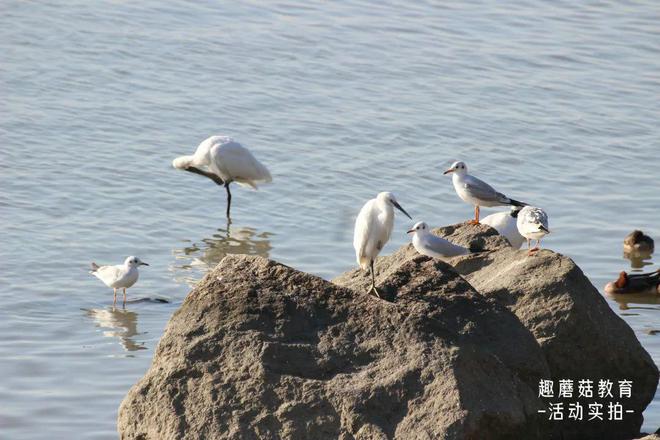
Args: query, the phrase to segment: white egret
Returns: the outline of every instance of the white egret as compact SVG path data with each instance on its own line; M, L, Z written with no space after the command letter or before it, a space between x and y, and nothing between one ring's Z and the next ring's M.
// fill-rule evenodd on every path
M519 233L517 225L517 218L519 213L522 208L518 206L512 206L509 212L500 212L492 214L482 219L480 223L488 225L497 230L499 234L506 238L513 248L518 249L520 248L525 240L525 238Z
M271 182L272 178L267 168L256 159L249 150L228 136L211 136L199 144L193 156L182 156L175 159L172 164L176 168L202 175L225 187L227 194L227 204L226 215L230 218L231 194L229 187L230 183L235 182L240 185L257 189L257 183L266 183Z
M430 232L428 225L424 222L418 222L407 232L413 234L412 241L413 246L420 254L432 257L450 257L468 254L470 251L464 247L456 245L441 237L437 236Z
M548 216L541 208L530 206L523 207L518 215L517 222L517 227L521 235L527 239L528 249L528 255L531 255L540 249L540 243L542 238L550 232L548 224ZM530 240L536 239L538 244L532 249L530 249Z
M374 261L389 239L392 231L394 218L394 212L393 207L395 207L405 214L408 218L412 219L408 213L398 204L394 195L389 192L380 192L377 197L366 202L361 209L357 217L355 224L353 245L355 249L357 262L363 270L371 269L372 284L369 293L373 292L379 297L381 297L375 286Z
M89 272L99 279L108 287L113 288L114 294L113 306L116 304L117 289L123 288L123 304L126 305L126 289L132 287L137 281L139 276L138 267L143 265L150 266L134 256L128 256L123 264L110 266L100 266L93 262L91 264L92 270Z
M479 221L480 206L486 207L490 207L506 205L525 206L526 204L510 198L499 192L485 182L473 176L469 175L467 167L464 162L454 162L443 174L453 173L452 180L456 192L461 199L475 207L475 218L469 222L477 225Z

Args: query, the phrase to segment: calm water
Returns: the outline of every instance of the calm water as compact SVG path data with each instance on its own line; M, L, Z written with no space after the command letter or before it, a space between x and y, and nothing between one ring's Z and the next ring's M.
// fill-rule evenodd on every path
M655 2L470 2L387 2L288 2L225 2L221 4L141 2L1 2L0 9L0 217L2 228L0 287L0 437L13 439L52 438L114 439L117 406L131 385L146 372L164 325L197 279L228 252L259 254L328 278L353 267L352 220L364 201L382 190L392 190L414 218L437 226L469 219L472 209L457 199L449 179L440 172L456 158L504 192L548 209L553 233L546 246L573 257L599 288L630 264L622 258L621 239L636 226L660 240L658 171L660 167L660 6ZM271 169L275 182L259 191L234 190L233 223L225 222L225 192L201 177L173 170L169 164L176 155L188 154L210 134L230 134L246 145ZM111 308L112 292L87 273L88 262L118 263L131 253L150 263L129 296L168 298L172 304L141 302L116 311ZM648 351L660 363L660 336L647 333L660 327L660 304L620 304L607 301L630 324ZM646 412L645 430L660 427L659 397ZM399 219L387 253L403 243L408 222Z

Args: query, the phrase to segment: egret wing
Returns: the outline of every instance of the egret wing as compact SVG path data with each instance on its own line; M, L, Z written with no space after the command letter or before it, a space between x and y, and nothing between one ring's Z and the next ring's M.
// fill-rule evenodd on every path
M211 154L218 167L232 177L233 180L240 184L247 185L256 188L256 183L264 183L271 182L272 178L268 170L262 163L258 161L250 151L237 142L230 140L230 141L212 149Z
M371 236L376 230L377 214L376 210L374 208L375 200L369 200L361 209L356 219L354 233L354 250L355 248L357 262L365 269L368 267L369 261L365 261L363 260L368 259L367 248L370 242Z

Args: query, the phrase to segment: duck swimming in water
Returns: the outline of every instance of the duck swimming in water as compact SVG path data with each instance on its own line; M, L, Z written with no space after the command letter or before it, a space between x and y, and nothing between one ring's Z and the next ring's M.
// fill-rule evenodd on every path
M613 294L627 294L660 293L660 268L654 272L643 274L628 274L625 272L621 272L617 280L613 282L607 283L604 289L606 293Z
M649 254L653 253L654 249L654 240L650 237L639 230L635 230L627 236L624 240L624 254L630 255L633 254Z

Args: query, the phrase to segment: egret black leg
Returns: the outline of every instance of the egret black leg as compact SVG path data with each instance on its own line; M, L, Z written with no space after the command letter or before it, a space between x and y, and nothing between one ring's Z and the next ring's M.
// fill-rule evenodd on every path
M192 167L185 168L185 172L186 171L200 175L201 175L208 178L212 180L218 185L223 185L226 183L219 176L210 172L206 171L193 167Z
M225 184L224 184L227 194L227 206L226 215L228 219L230 216L231 198L231 193L229 187L229 182L225 182Z
M379 293L375 285L375 276L374 265L374 261L372 260L370 265L372 281L372 285L370 291L371 292L373 291L379 299L380 298L381 298Z

